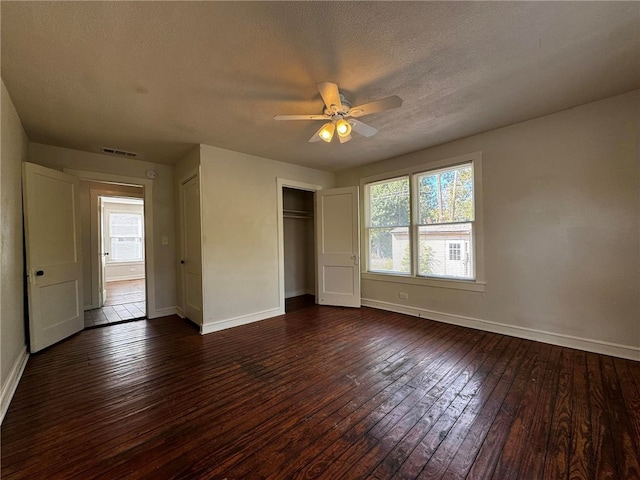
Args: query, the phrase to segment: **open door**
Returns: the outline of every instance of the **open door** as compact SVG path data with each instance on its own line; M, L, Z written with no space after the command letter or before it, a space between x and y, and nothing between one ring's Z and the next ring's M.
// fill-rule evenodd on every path
M358 199L358 187L346 187L317 191L316 196L317 247L318 253L318 298L317 303L325 305L356 307L361 307L360 276L360 270L359 263L360 255Z
M29 321L30 350L33 354L83 329L84 325L83 311L80 227L77 207L78 179L71 175L30 163L23 163L23 196L24 210Z

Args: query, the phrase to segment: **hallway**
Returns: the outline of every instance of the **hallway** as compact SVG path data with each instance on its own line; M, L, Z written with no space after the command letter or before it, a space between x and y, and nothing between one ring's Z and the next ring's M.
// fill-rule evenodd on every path
M146 317L146 312L145 299L146 295L145 288L145 279L110 282L106 283L107 295L105 303L102 308L85 311L84 316L85 328L89 328L138 319Z

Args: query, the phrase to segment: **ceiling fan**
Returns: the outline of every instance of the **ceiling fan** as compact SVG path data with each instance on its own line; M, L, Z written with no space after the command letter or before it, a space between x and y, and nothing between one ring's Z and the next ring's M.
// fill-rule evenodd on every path
M351 130L369 138L377 133L376 129L354 118L383 111L402 106L402 99L394 95L353 107L338 90L338 85L330 82L323 82L316 85L325 104L323 114L313 115L275 115L274 120L322 120L327 122L310 138L309 142L315 142L322 140L328 143L332 140L335 131L341 144L351 140Z

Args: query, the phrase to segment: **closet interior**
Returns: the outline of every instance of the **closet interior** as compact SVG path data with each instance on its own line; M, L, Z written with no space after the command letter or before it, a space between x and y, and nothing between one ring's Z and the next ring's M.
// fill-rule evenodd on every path
M283 224L285 297L287 305L291 304L293 299L298 297L307 302L315 300L310 296L315 296L316 285L315 258L314 192L295 188L283 187Z

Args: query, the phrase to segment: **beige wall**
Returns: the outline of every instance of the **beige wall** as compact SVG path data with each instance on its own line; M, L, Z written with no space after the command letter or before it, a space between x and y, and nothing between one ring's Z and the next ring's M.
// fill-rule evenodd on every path
M0 222L1 228L0 261L0 323L1 351L0 355L1 385L4 391L10 372L25 352L26 341L25 336L23 247L21 180L21 163L27 161L28 149L28 140L17 113L5 86L2 81L1 92L1 120L0 129L1 133L0 196Z
M628 346L638 354L640 343L640 221L638 143L640 102L640 90L360 168L342 172L337 175L339 186L360 185L360 178L482 150L483 166L483 204L485 241L486 291L482 293L366 280L361 283L364 298L547 332ZM409 293L409 300L398 300L400 291Z
M270 312L280 308L279 287L277 177L328 187L334 186L334 174L208 146L201 145L201 159L202 211L204 308L205 324L270 316Z
M150 162L121 158L102 154L86 152L34 143L29 143L29 161L53 168L61 169L66 168L146 179L146 172L149 168L157 171L157 177L153 182L153 257L155 269L155 310L170 309L176 306L175 290L176 292L176 263L175 206L174 175L174 167ZM169 245L162 245L162 237L167 237Z

